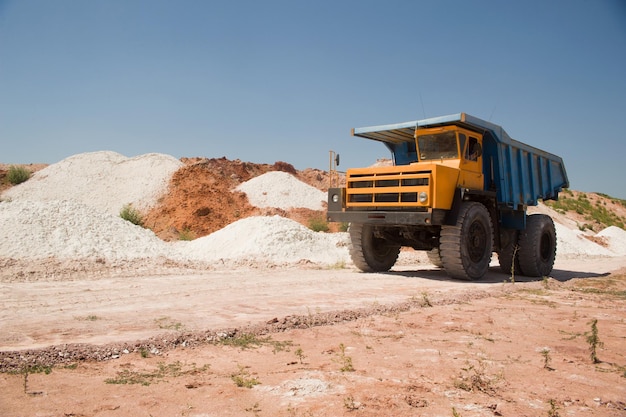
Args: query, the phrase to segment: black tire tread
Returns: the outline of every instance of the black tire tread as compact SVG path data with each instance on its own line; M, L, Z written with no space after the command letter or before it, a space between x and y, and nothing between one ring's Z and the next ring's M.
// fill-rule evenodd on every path
M483 271L469 273L470 265L463 261L462 249L461 247L463 240L463 226L467 220L468 214L477 210L487 217L487 226L490 232L489 245L489 260L491 257L491 249L493 246L493 228L489 214L485 206L477 202L466 202L461 205L455 226L442 226L440 237L440 251L443 264L447 274L456 279L469 280L479 279L485 274L489 265L489 261Z
M553 220L550 216L542 214L533 214L526 217L526 229L520 233L518 254L520 268L523 275L531 277L539 277L548 276L552 271L556 254L556 232ZM552 244L550 251L550 257L546 260L542 259L540 252L541 239L544 233L548 233Z
M439 247L438 247L426 252L428 259L430 263L437 267L442 268L443 268L443 264Z
M362 236L363 224L357 223L351 223L349 229L349 234L351 239L351 243L349 246L349 251L351 258L353 262L357 268L364 272L375 272L369 265L366 261L363 254L362 243Z
M349 251L352 260L357 268L364 272L384 272L389 270L395 263L399 255L400 249L400 245L389 245L389 251L388 256L384 259L375 259L375 255L370 245L374 242L368 241L373 238L367 234L371 233L367 224L355 223L350 225L349 232L351 240Z

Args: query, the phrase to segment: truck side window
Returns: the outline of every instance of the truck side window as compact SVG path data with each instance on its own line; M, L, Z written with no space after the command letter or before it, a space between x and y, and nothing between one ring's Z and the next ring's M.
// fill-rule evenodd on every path
M477 139L473 137L470 137L469 140L468 145L466 149L465 159L471 161L477 161L480 154L481 147Z

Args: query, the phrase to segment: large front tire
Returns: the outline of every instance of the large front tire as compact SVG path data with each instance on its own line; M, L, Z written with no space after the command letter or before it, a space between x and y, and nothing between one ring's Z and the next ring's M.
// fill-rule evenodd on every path
M549 216L541 214L527 215L526 222L526 229L520 233L519 242L519 252L518 250L520 268L523 275L533 277L541 277L548 276L552 271L556 255L556 232L553 220Z
M428 259L434 266L439 268L443 268L443 263L441 259L441 255L439 246L435 248L426 252Z
M447 273L453 278L467 280L475 280L483 277L487 273L493 250L493 229L489 212L483 204L476 202L464 202L461 206L455 226L442 226L440 238L440 251L443 265Z
M350 254L353 262L362 272L381 272L388 271L395 263L398 257L400 250L400 246L389 242L384 239L375 237L372 224L352 223L349 229L349 234L351 239Z

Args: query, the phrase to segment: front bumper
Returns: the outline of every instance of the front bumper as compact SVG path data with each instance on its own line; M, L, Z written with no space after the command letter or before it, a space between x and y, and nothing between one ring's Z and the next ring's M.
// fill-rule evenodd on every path
M394 210L377 210L345 209L345 197L343 189L339 188L331 188L328 192L328 202L327 221L332 222L367 223L374 224L399 225L434 226L443 224L445 219L446 211L442 210L425 209L421 210L413 208Z

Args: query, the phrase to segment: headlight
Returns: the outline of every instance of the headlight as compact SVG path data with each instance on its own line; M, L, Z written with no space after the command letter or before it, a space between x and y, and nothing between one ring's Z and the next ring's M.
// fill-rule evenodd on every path
M422 203L426 203L428 200L428 196L426 192L420 192L419 195L419 202Z
M331 198L333 203L338 203L339 201L339 195L335 194L333 194Z

